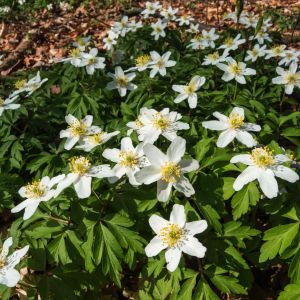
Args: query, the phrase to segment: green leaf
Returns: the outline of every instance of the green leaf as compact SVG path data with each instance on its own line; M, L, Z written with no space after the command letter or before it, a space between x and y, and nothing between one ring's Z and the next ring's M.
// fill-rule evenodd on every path
M193 290L196 284L196 281L197 275L191 278L187 279L180 288L180 291L178 295L177 299L180 300L192 299L192 296Z
M279 295L278 300L299 300L300 298L300 284L288 284L285 288Z
M239 284L238 279L233 277L216 274L211 278L210 278L213 283L217 288L226 293L237 294L247 294L247 292L245 288L241 285Z
M288 273L288 274L291 279L293 283L300 283L300 249L299 249L293 258L289 266Z
M270 229L265 232L263 239L266 242L262 245L260 253L259 262L263 262L269 259L273 259L277 254L282 254L291 244L297 233L299 229L299 223L292 223L290 224L280 225Z
M195 300L220 300L220 299L210 287L207 282L202 279L197 283L196 290L195 292L192 299Z

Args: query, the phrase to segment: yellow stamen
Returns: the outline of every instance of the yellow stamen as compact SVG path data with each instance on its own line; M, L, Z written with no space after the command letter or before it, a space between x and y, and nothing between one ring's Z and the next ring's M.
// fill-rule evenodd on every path
M239 128L244 124L244 116L241 115L237 113L231 113L229 117L229 118L228 122L230 127L234 129Z
M88 137L89 142L93 144L98 145L102 142L103 138L103 136L107 133L103 132L101 132L96 134L95 134Z
M95 58L91 58L88 60L88 64L91 65L93 65L97 63L97 59Z
M276 45L278 46L274 46L271 48L273 53L277 56L279 56L281 53L282 55L282 53L284 49L284 45Z
M20 80L16 82L15 85L16 88L19 89L23 88L26 84L27 82L27 80Z
M272 151L267 147L262 148L262 147L260 148L256 148L252 150L251 154L251 158L255 164L259 167L267 167L274 164L276 162Z
M233 46L233 38L230 37L226 39L225 42L226 47L230 47Z
M6 264L7 263L6 260L2 259L0 259L0 269L2 269ZM1 250L1 249L0 248L0 250Z
M215 61L215 60L219 59L219 54L217 51L211 54L208 54L208 58L211 60Z
M164 227L160 230L159 235L163 242L163 244L167 245L169 247L173 247L180 243L184 237L186 233L186 230L180 227L179 225L175 224L168 224L168 225Z
M79 121L77 120L73 122L68 126L68 129L70 129L72 136L77 137L78 137L85 134L87 127L87 125L81 120Z
M229 68L229 72L235 75L241 75L243 70L241 63L231 63L233 64L229 64L228 67Z
M134 151L130 151L126 152L127 151L121 151L119 155L120 159L121 159L119 163L121 166L126 167L132 168L136 166L138 162L138 158L136 153Z
M146 64L150 62L151 58L150 55L146 55L148 54L144 55L143 55L136 58L135 63L136 61L136 66L138 67L142 67L146 65Z
M161 115L161 113L157 112L154 117L153 121L152 122L154 126L162 131L163 131L167 130L171 123L171 121L168 116L164 115Z
M78 48L73 48L75 49L71 49L69 52L69 57L76 58L80 57L80 49Z
M25 186L26 193L26 197L29 198L41 198L44 194L46 190L46 186L43 184L42 184L40 180L35 180L37 181L33 181L32 183Z
M189 83L189 85L185 86L184 89L187 94L190 95L196 91L196 87L195 83L191 82L193 83Z
M251 53L253 56L257 56L258 54L258 50L254 48L255 49L252 49Z
M181 168L176 164L171 162L167 162L166 164L161 167L161 170L162 180L168 183L173 183L177 182L181 174Z
M129 81L127 77L128 76L123 75L123 76L116 77L117 86L118 84L119 86L124 88L127 87Z
M158 60L156 64L159 68L164 68L165 66L165 62L162 58Z
M88 159L82 156L78 156L80 157L74 157L69 160L69 167L71 172L74 173L78 174L81 176L83 176L89 169L91 165Z
M300 79L300 74L299 74L290 73L286 75L286 78L287 84L294 85L298 84L297 83Z
M0 98L0 107L3 106L5 101L4 100L1 96Z
M138 128L142 128L144 125L140 119L138 117L135 121L136 125Z

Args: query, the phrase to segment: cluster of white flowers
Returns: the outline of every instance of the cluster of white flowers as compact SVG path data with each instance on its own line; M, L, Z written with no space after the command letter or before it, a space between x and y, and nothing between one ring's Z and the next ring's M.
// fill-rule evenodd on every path
M11 11L11 8L8 6L3 6L1 7L0 8L0 13L4 13L3 14L7 13Z

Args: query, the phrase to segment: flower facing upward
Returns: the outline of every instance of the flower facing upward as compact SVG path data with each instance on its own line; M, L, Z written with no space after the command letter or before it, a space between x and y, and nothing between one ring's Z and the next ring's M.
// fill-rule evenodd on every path
M94 74L96 68L97 69L104 69L105 65L104 63L105 59L106 58L101 57L97 57L98 51L98 49L96 48L92 48L89 53L82 53L82 58L81 62L79 66L82 67L86 67L87 74L91 75Z
M144 147L144 152L151 164L151 165L144 168L136 174L137 181L146 184L150 184L157 181L157 199L163 202L167 201L171 192L172 186L187 197L189 197L195 193L193 187L189 181L183 174L194 171L198 169L199 165L197 161L193 159L187 160L182 159L186 148L186 142L182 137L177 137L172 142L167 151L167 154L163 154L158 148L151 144L146 144Z
M275 57L284 57L285 55L285 51L286 45L275 45L277 46L273 46L271 49L264 51L266 52L266 56L265 59L269 59Z
M259 44L256 44L253 48L252 50L247 50L247 55L245 59L245 61L247 61L252 60L250 61L255 62L258 58L259 57L263 57L265 54L266 45L263 45L261 48Z
M15 268L16 265L19 264L22 257L25 256L29 249L28 245L20 249L15 251L10 255L8 257L9 249L13 243L12 239L11 237L4 241L2 251L1 249L0 256L0 284L2 284L8 287L15 287L20 279L21 278L20 274Z
M235 107L232 111L228 117L218 112L212 113L219 121L208 121L202 122L202 126L208 129L214 130L223 131L220 135L217 142L217 146L222 148L227 146L230 143L236 138L240 142L248 147L252 147L258 144L257 143L252 136L248 131L260 131L261 127L258 125L250 123L244 123L244 112L243 108Z
M242 154L234 156L231 160L231 163L242 163L248 165L248 166L236 179L232 187L237 191L241 190L248 183L257 179L261 189L264 194L267 198L275 198L278 194L278 184L275 178L275 176L293 183L299 179L299 175L294 171L288 167L284 166L282 163L291 162L291 159L284 154L274 155L273 151L266 147L260 147L252 150L251 154Z
M166 248L165 257L167 264L167 268L171 273L177 268L181 258L182 252L199 258L203 258L207 249L193 235L201 233L207 229L207 223L205 220L195 221L187 223L185 213L184 206L175 204L170 215L170 220L168 221L157 215L152 215L149 220L149 223L156 235L145 248L145 252L148 257L154 257Z
M164 32L165 27L166 29L167 23L163 23L162 20L159 19L156 23L152 24L151 26L153 30L151 34L152 35L153 35L155 40L158 40L160 36L161 37L165 37L166 35L165 30Z
M170 51L169 51L165 53L161 56L160 54L155 51L151 51L150 54L153 64L151 64L151 69L152 69L150 73L150 78L153 78L158 72L161 76L165 76L166 74L166 68L175 66L176 64L176 62L172 60L169 60L171 53Z

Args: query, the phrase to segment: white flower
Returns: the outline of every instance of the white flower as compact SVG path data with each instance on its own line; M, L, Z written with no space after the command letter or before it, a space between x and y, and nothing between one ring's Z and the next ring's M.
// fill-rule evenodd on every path
M86 67L87 74L91 75L94 74L96 68L97 69L104 69L105 65L104 63L105 59L104 57L97 57L98 51L98 49L96 48L92 48L89 53L82 53L82 59L80 65L80 67Z
M11 8L8 6L2 6L4 7L0 7L0 13L7 13L11 11Z
M212 53L205 56L204 61L202 64L203 65L217 65L218 63L226 61L227 55L228 57L228 52L224 51L222 55L220 56L218 52L219 51L216 51Z
M269 34L261 30L259 31L258 31L256 35L250 36L250 40L258 40L256 41L260 44L264 44L266 40L267 41L271 42L272 41L270 37L269 38Z
M296 62L292 62L289 67L289 69L285 71L283 68L279 67L276 68L276 71L279 76L275 78L272 79L272 83L275 84L281 84L285 85L285 93L288 94L292 94L293 90L295 86L300 88L300 72L296 72L298 67Z
M190 22L194 20L194 18L188 15L184 15L175 20L179 23L179 26L187 25L188 27L190 24Z
M244 108L235 107L232 111L228 117L218 112L214 112L213 114L219 121L208 121L202 122L202 126L208 129L213 130L224 131L220 135L217 142L217 146L223 148L227 146L230 143L236 138L240 142L248 147L252 147L258 144L257 143L252 136L248 131L260 131L261 127L258 125L250 123L244 123Z
M70 3L69 5L67 2L63 1L62 0L59 4L60 8L62 11L66 11L70 9L71 9Z
M146 184L150 184L157 181L157 198L159 201L166 202L169 197L173 186L178 191L182 193L187 197L189 197L195 193L194 188L184 174L190 172L197 170L199 167L199 163L193 159L186 160L182 159L186 149L186 140L180 137L176 137L172 142L169 147L166 154L162 153L158 148L151 144L146 144L144 147L144 153L152 165L144 168L136 174L137 181Z
M121 97L124 97L126 94L128 89L130 91L135 89L138 87L134 84L130 82L135 78L136 74L134 72L126 74L124 72L120 66L116 66L118 67L115 67L115 74L111 73L108 73L108 77L109 76L114 79L113 80L107 84L107 89L111 90L116 89L117 89Z
M253 48L252 50L247 50L247 55L245 59L245 61L247 61L252 60L250 61L255 62L258 58L259 57L263 57L265 54L266 45L261 46L261 48L259 44L256 44Z
M10 255L8 257L9 249L13 243L12 238L10 237L3 243L3 247L1 252L0 255L0 284L2 284L8 287L15 287L18 282L20 279L20 274L15 268L16 265L19 264L22 257L25 256L29 249L28 245L24 247L21 249L15 251Z
M266 53L266 55L265 59L269 59L275 57L284 57L285 55L285 51L284 51L286 47L286 45L276 45L278 46L274 46L270 49L265 51Z
M78 67L80 67L82 58L82 53L79 48L73 48L75 49L71 49L68 54L68 57L60 59L60 62L64 62L65 63L70 62L73 66Z
M167 269L171 272L175 271L181 259L182 252L195 257L202 258L204 257L207 249L193 236L200 233L201 233L207 229L207 222L203 220L186 223L186 218L184 208L182 205L175 204L170 215L170 220L168 221L157 215L152 215L149 220L150 226L156 235L145 248L145 252L148 257L153 257L160 253L162 250L167 249L165 253L165 257L167 264Z
M144 18L148 18L151 15L155 14L157 9L158 11L162 7L159 2L151 2L147 1L145 5L145 9L140 13L145 16L144 17Z
M263 21L262 29L263 31L267 31L267 29L273 26L273 22L272 24L271 19L270 17L266 19Z
M22 4L26 3L26 0L18 0L18 2L20 5L24 5Z
M156 22L157 23L151 24L151 26L153 30L151 34L152 35L153 35L155 40L158 40L160 36L161 37L165 37L166 35L165 30L164 32L165 27L166 29L167 23L162 23L162 20L160 19Z
M113 31L119 33L123 38L129 30L129 23L128 16L123 16L120 22L115 22L113 29Z
M129 32L136 32L137 30L138 29L143 27L142 21L137 22L134 20L133 20L127 25L129 26L128 31Z
M230 52L229 51L238 49L239 45L240 45L246 42L246 40L244 39L240 39L241 35L242 34L238 34L234 39L231 37L226 38L223 45L217 48L220 49L225 49L226 52Z
M116 131L109 133L102 131L99 127L99 132L92 134L93 135L83 136L79 141L79 145L74 148L85 150L83 151L89 152L94 148L105 143L111 138L114 136L118 135L120 132L121 131Z
M113 46L114 45L117 43L117 39L118 37L116 33L112 31L110 31L108 35L108 36L103 39L104 45L104 49L110 50Z
M19 108L20 106L20 104L17 104L13 103L18 97L18 95L17 95L13 97L10 96L4 100L0 95L0 117L3 114L4 110L14 110Z
M213 42L219 38L219 35L215 33L215 28L213 28L208 31L204 30L202 30L201 34L202 38L202 42L208 46L208 47L215 48L215 43Z
M229 19L236 23L238 23L237 14L237 10L236 8L234 12L226 13L228 12L224 13L224 14L222 18L224 20ZM241 24L241 20L246 17L247 17L247 13L245 12L241 12L240 16L239 21Z
M132 67L128 69L125 71L123 72L127 72L135 70L141 71L140 72L145 70L151 66L149 65L153 65L155 63L152 60L150 55L146 54L140 56L135 59L136 65L135 67Z
M108 179L113 183L125 175L128 177L130 184L135 185L139 185L135 177L135 175L141 168L149 165L150 164L144 155L143 149L143 145L141 144L134 148L132 142L132 140L128 137L124 137L121 141L121 149L105 149L102 155L107 159L112 161L116 163L112 170L114 173L114 177Z
M82 156L78 157L73 157L69 162L70 173L62 180L60 182L57 187L58 194L59 193L66 188L73 184L78 197L82 199L87 198L91 195L91 189L92 177L101 178L110 177L115 176L109 165L105 164L105 165L92 166L89 160Z
M175 91L181 93L175 98L174 103L179 103L186 99L188 100L189 106L191 108L195 108L197 105L197 93L196 93L205 82L206 81L205 77L198 76L194 76L191 80L188 85L173 85L172 88Z
M166 20L170 21L174 21L176 18L176 13L178 12L178 8L174 8L174 10L170 5L167 10L164 10L160 12L160 15L166 19Z
M48 5L46 6L48 11L52 10L53 9L53 5L51 2L50 4L46 4Z
M299 177L297 173L289 168L281 164L292 161L287 156L282 154L276 155L266 147L262 148L256 148L252 150L251 154L241 154L233 157L230 162L233 163L242 163L248 165L248 166L236 179L232 187L237 191L241 190L246 184L257 179L261 189L264 194L267 198L272 198L278 196L278 185L275 176L293 183L297 181Z
M186 32L189 32L195 34L199 33L200 29L199 31L199 24L192 24L191 22L189 29L186 30Z
M222 77L221 79L227 82L233 79L235 79L238 83L242 84L246 84L246 81L244 76L250 75L254 75L256 74L256 70L249 68L247 68L245 63L241 62L237 62L231 57L227 57L226 60L228 64L218 63L217 66L219 68L225 72Z
M187 48L191 48L195 50L198 49L204 49L209 46L208 45L203 39L203 38L200 34L196 34L194 38L192 38L189 45L187 45Z
M27 92L26 98L27 97L31 95L31 94L41 87L42 84L48 80L48 78L41 79L40 74L40 72L38 71L36 76L32 77L31 79L27 81L25 80L21 80L17 82L16 82L15 86L16 86L18 90L13 92L9 97L9 98L13 98L15 96L23 92Z
M67 138L67 139L64 145L64 149L69 150L74 147L74 145L84 137L84 136L93 135L102 131L101 130L98 126L92 126L93 119L93 115L87 115L84 119L80 120L77 119L77 118L70 114L68 114L65 118L66 121L69 127L65 130L61 130L60 133L60 138Z
M137 131L139 140L145 143L153 143L159 138L160 134L170 141L173 141L177 136L177 130L185 130L189 129L189 124L178 121L183 117L178 113L174 111L170 112L168 107L159 112L154 109L150 109L144 108L141 113L138 119L141 126Z
M299 51L295 49L289 49L291 50L286 50L284 53L285 56L280 60L278 64L287 66L291 63L293 62L297 63L299 61L298 56L300 55L300 51Z
M16 206L11 210L12 213L16 213L24 209L24 213L23 218L25 220L29 219L35 212L40 202L44 202L48 201L53 198L55 198L59 194L57 190L52 188L66 177L64 174L55 177L51 179L47 176L44 177L40 180L36 180L27 185L20 188L18 192L21 197L25 198L25 200Z
M89 45L91 38L91 36L87 36L89 37L83 37L83 38L81 37L77 38L77 41L72 43L72 46L76 48L79 48L80 51L85 51L86 47Z
M172 52L168 51L161 56L160 54L155 51L151 51L150 54L153 63L151 66L150 78L153 78L159 72L161 76L165 76L166 74L166 68L169 67L173 67L175 64L176 66L176 61L170 60L169 59L171 53Z
M252 12L247 15L249 16L246 16L240 19L240 23L244 25L246 29L251 27L255 29L257 25L259 19L257 15L256 15Z

